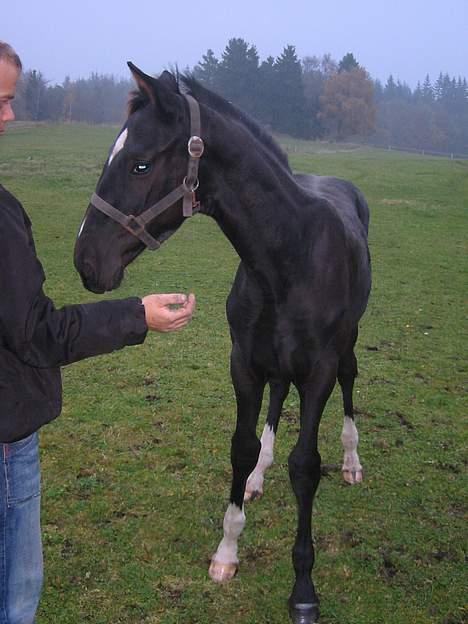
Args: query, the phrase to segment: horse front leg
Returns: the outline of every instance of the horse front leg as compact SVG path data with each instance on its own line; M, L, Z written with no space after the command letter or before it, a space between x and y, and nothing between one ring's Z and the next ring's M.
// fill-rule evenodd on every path
M224 517L223 527L224 533L217 550L212 558L209 573L210 577L216 582L224 582L231 579L237 571L239 563L237 552L238 539L245 525L245 518L243 502L247 478L254 468L258 460L260 449L260 442L256 434L256 427L261 406L265 383L257 378L254 374L245 367L240 351L234 346L231 358L231 373L237 401L237 425L231 444L232 482L230 498L230 502Z
M267 469L273 464L274 454L274 445L280 417L283 404L288 394L290 385L289 382L284 382L280 380L272 380L269 382L270 390L270 399L266 423L261 436L261 449L258 461L254 470L250 475L248 479L244 496L244 501L247 502L263 496L263 491L264 475Z
M289 471L292 487L297 500L298 514L298 522L296 538L292 553L296 580L289 601L289 613L294 624L313 624L319 620L319 601L311 576L315 558L312 535L312 506L321 475L321 459L318 449L318 432L322 412L336 382L336 363L332 361L316 365L313 378L310 382L298 385L301 402L301 426L298 441L289 457Z

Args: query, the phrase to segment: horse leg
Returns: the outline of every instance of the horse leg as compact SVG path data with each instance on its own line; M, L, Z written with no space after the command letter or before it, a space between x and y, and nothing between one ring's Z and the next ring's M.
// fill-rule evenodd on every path
M264 474L267 469L272 465L274 457L273 450L281 412L284 401L288 395L290 384L279 380L273 380L269 382L270 390L270 399L268 412L265 426L261 438L261 449L258 461L254 470L250 475L247 481L244 497L245 502L253 500L262 496L263 492Z
M230 500L223 522L224 535L211 561L209 572L210 577L216 582L224 582L229 580L235 575L239 563L237 555L237 542L245 524L245 517L243 505L245 488L248 477L256 465L260 451L260 442L256 434L256 428L262 401L265 383L256 378L243 364L240 351L234 346L231 358L231 373L237 401L237 424L231 445L232 481Z
M357 338L357 329L354 334L350 347L339 360L338 371L338 380L342 391L344 414L344 421L341 435L341 439L344 449L344 457L342 469L343 478L348 483L352 485L356 484L362 481L362 468L357 451L359 437L354 418L353 395L354 382L358 373L357 362L353 349Z
M298 386L301 402L301 426L298 441L289 457L289 471L291 483L298 504L298 528L292 556L296 580L289 601L289 613L294 624L313 624L319 619L319 601L312 581L311 574L315 558L312 537L312 507L315 494L320 480L321 472L320 468L321 458L318 449L318 432L322 412L336 382L337 361L333 358L316 365L313 380Z

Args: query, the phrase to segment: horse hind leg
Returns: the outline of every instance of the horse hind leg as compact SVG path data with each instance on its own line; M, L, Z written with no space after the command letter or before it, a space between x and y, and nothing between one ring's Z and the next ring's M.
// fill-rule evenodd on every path
M267 469L273 464L274 454L274 445L280 417L283 404L288 394L290 385L288 382L276 381L270 381L270 399L268 412L265 426L261 438L261 450L257 464L247 481L244 497L246 503L262 496L263 492L264 476Z
M353 485L361 482L363 478L362 466L360 462L357 450L359 439L358 431L355 423L353 401L353 392L354 382L357 375L357 361L353 350L355 339L354 340L351 349L343 355L339 362L338 371L338 379L342 392L344 412L344 421L341 435L341 439L344 449L344 456L342 470L343 478L348 484Z

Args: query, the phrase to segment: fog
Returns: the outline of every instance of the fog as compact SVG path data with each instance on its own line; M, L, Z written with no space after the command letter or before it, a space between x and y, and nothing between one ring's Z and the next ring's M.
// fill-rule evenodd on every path
M219 59L230 37L239 37L256 46L261 60L269 56L277 57L288 43L294 45L299 58L330 53L337 61L350 51L373 77L385 82L390 74L413 87L428 74L434 79L442 72L455 76L468 76L468 0L329 0L291 0L287 2L240 0L228 3L211 0L165 2L108 0L65 3L61 0L25 0L17 3L9 2L2 11L0 38L12 44L21 57L25 68L40 70L51 83L61 83L68 74L73 80L95 72L127 77L126 60L132 60L148 73L157 73L166 67L176 65L183 69L196 65L210 47Z

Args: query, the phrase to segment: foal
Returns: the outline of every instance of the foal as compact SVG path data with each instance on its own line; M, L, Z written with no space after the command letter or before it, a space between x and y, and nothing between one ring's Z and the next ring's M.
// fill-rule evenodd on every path
M156 80L129 64L140 90L131 102L128 120L112 149L76 241L75 263L86 287L98 293L119 287L125 267L147 246L157 249L194 210L213 218L242 258L226 306L232 340L231 373L237 401L237 424L231 445L232 477L230 500L224 519L224 535L211 561L210 574L215 581L229 580L238 567L237 542L245 523L244 498L252 498L262 492L264 470L272 462L273 444L281 409L292 382L300 395L300 434L289 458L289 473L298 508L298 527L292 555L296 579L289 600L290 616L295 623L311 624L318 619L318 599L311 576L314 559L311 524L313 499L320 480L320 457L317 441L322 412L338 378L342 389L345 417L342 436L345 452L343 475L350 484L360 481L363 475L357 452L358 435L354 423L352 394L357 368L354 346L358 335L358 323L366 307L371 283L370 262L367 244L368 207L361 193L350 183L333 178L293 175L281 150L254 121L189 77L182 78L187 95L171 74L166 71ZM261 442L257 437L256 426L266 383L270 388L270 407Z

